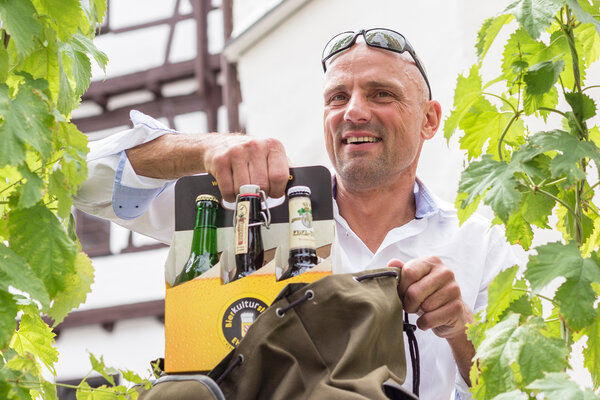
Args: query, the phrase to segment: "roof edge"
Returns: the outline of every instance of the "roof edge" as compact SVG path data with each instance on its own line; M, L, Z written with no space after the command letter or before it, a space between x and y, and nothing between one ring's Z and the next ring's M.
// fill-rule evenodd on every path
M283 0L272 8L243 31L235 37L229 40L224 47L222 53L229 62L236 63L243 54L261 40L267 34L279 26L292 15L312 0Z

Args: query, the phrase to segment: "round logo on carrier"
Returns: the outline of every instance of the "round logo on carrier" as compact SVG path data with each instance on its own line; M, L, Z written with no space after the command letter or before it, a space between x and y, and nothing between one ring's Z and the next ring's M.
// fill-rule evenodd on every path
M236 300L226 308L222 318L221 328L224 337L229 345L236 347L248 331L249 328L258 316L268 308L266 303L259 299L252 297L244 297Z

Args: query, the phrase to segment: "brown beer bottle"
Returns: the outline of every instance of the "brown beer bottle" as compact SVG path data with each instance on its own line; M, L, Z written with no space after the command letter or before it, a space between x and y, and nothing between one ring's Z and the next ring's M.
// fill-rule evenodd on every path
M318 263L312 218L312 209L310 197L311 192L309 187L303 186L295 186L288 189L289 222L290 232L290 250L288 262L289 266L279 279L281 280L286 279L303 273L312 268Z
M235 238L235 253L236 269L235 274L231 281L242 278L252 273L262 267L264 258L264 250L261 232L261 206L260 187L257 185L244 185L240 187L240 193L237 201L234 232Z
M216 221L217 209L219 205L218 199L211 195L203 194L196 197L196 206L197 210L191 248L189 257L183 269L176 278L174 286L178 285L191 280L199 276L208 270L219 261L217 248L216 227Z

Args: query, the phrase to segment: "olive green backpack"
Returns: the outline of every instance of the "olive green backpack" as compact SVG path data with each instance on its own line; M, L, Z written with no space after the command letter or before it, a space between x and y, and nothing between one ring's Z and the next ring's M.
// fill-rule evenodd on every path
M231 400L258 399L417 399L419 382L419 359L414 332L415 326L404 322L402 305L397 293L400 270L396 268L385 268L360 273L331 275L310 284L290 284L281 292L270 307L257 318L239 345L207 375L164 375L158 379L151 390L141 393L140 400L226 399ZM413 372L413 394L400 386L405 380L406 368L403 332L408 335Z

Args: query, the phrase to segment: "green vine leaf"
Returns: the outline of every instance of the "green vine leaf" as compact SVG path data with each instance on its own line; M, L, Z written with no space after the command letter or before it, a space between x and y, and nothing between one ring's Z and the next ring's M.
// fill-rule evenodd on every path
M512 302L526 295L525 291L527 288L524 280L519 280L514 286L516 290L513 289L513 283L520 267L514 266L499 273L488 287L488 304L486 312L486 320L493 322L497 321L499 316L509 307Z
M582 389L578 384L571 380L567 374L563 372L552 372L554 373L549 373L543 378L537 380L528 385L526 388L534 391L544 393L546 398L550 400L567 399L597 400L597 397L594 392L588 389Z
M600 387L600 310L597 309L595 318L592 324L587 327L584 333L588 336L585 348L583 349L584 361L584 366L589 370L592 377L594 388L597 389Z
M467 198L463 202L462 208L479 196L485 195L485 203L491 206L494 211L502 220L506 221L510 215L518 205L522 194L515 188L519 185L514 176L514 169L507 163L494 160L491 156L485 155L481 161L472 162L462 174L459 186L459 193L468 193Z
M600 58L600 32L597 31L595 25L591 23L582 24L575 29L574 33L577 39L582 43L583 51L582 55L584 58L587 66L589 66Z
M26 313L22 315L20 325L11 342L11 346L19 355L24 356L28 353L33 354L40 359L51 372L56 375L54 365L58 359L58 351L53 347L53 343L55 334L51 330L49 326L41 319L39 315L33 315Z
M50 19L52 28L57 32L60 41L69 40L74 33L76 33L81 22L85 17L79 0L33 0L33 3L40 15L47 15Z
M80 252L76 255L74 263L75 273L68 273L65 277L65 289L57 294L48 315L54 320L54 326L60 324L64 318L72 309L76 308L81 304L85 302L87 295L91 290L91 285L94 280L94 271L90 258L84 253Z
M65 279L67 275L75 273L74 264L77 247L68 236L63 227L54 215L45 207L39 205L28 209L12 211L9 215L8 227L11 237L10 248L26 260L35 272L44 282L49 295L53 297L66 288Z
M10 341L17 324L16 325L16 320L18 309L12 295L6 291L0 289L0 348L3 349L7 347ZM2 270L0 272L0 278L3 278Z
M512 314L487 331L485 339L478 348L476 356L479 362L480 374L478 382L471 388L475 399L490 399L499 394L524 387L535 380L543 376L538 365L543 365L547 371L560 371L567 366L567 358L568 350L563 340L544 336L544 321L540 318L534 317L521 324L519 314Z
M9 89L5 84L0 84L0 115L3 121L0 127L0 166L9 165L17 165L25 160L25 153L27 146L31 146L37 150L45 160L51 155L51 131L48 125L48 106L40 97L35 90L28 85L29 81L21 87L14 99L9 95Z
M523 121L519 119L513 121L514 112L499 112L487 99L479 98L477 102L473 104L466 115L460 120L459 127L464 131L464 135L460 140L461 148L467 151L469 159L480 157L483 151L498 158L498 145L501 138L504 133L503 144L502 149L505 149L505 144L509 143L516 144L520 133L524 128ZM511 124L507 132L504 132L509 123Z
M454 108L452 112L446 120L444 124L444 136L448 141L457 128L460 122L469 111L472 106L481 98L482 85L481 78L479 74L479 69L477 64L474 64L471 69L467 77L459 75L455 92L454 101Z
M478 33L478 39L476 44L477 54L481 60L487 53L491 45L503 26L511 22L515 17L511 14L504 14L499 16L487 19L483 24Z
M43 309L47 309L51 303L43 281L37 277L32 269L23 258L1 243L0 244L0 292L8 292L10 286L29 294L32 298L39 301ZM11 297L11 302L14 302ZM0 348L4 348L2 345Z
M578 330L591 323L595 316L594 305L596 296L591 286L591 282L600 282L600 266L594 258L582 258L576 242L571 242L566 245L557 242L537 247L537 255L530 257L525 276L529 281L534 293L540 293L550 282L559 277L563 277L567 280L560 286L556 293L555 298L559 304L561 313L566 319L571 329Z
M119 372L113 368L107 368L105 364L102 355L99 360L90 352L90 361L92 365L93 370L97 372L105 378L111 385L116 385L112 376Z
M41 200L43 196L44 182L40 176L30 170L26 164L21 164L18 169L26 183L21 185L20 190L19 201L17 207L20 208L25 208L32 207Z
M11 38L15 43L16 50L19 56L23 58L30 54L34 50L37 43L36 38L40 36L42 29L41 25L38 19L34 17L35 9L30 0L5 0L0 2L0 18L3 23L3 28L10 34Z
M523 217L522 212L518 211L511 214L506 223L506 237L510 244L518 244L522 246L524 250L528 250L532 244L534 233L529 222Z
M596 104L594 100L590 97L583 93L572 92L570 93L566 93L565 98L571 107L576 118L583 121L590 119L596 115Z
M540 95L548 92L558 80L559 77L565 66L563 60L559 60L555 62L551 61L544 61L531 66L526 72L523 78L526 85L526 93L530 95Z
M566 177L566 182L571 184L580 179L586 178L578 163L582 159L592 159L598 165L600 165L600 149L593 142L579 140L579 138L560 130L554 130L549 132L540 132L530 137L531 146L541 152L559 151L550 163L550 168L553 177L558 178Z
M563 5L563 1L553 0L520 0L508 6L504 13L510 13L514 15L522 26L526 29L528 33L532 38L537 39L550 25L553 20L554 16Z
M593 25L600 36L600 21L597 20L598 11L600 8L600 2L597 0L586 1L570 0L565 0L568 7L572 9L578 20L584 23L588 24L589 23Z

